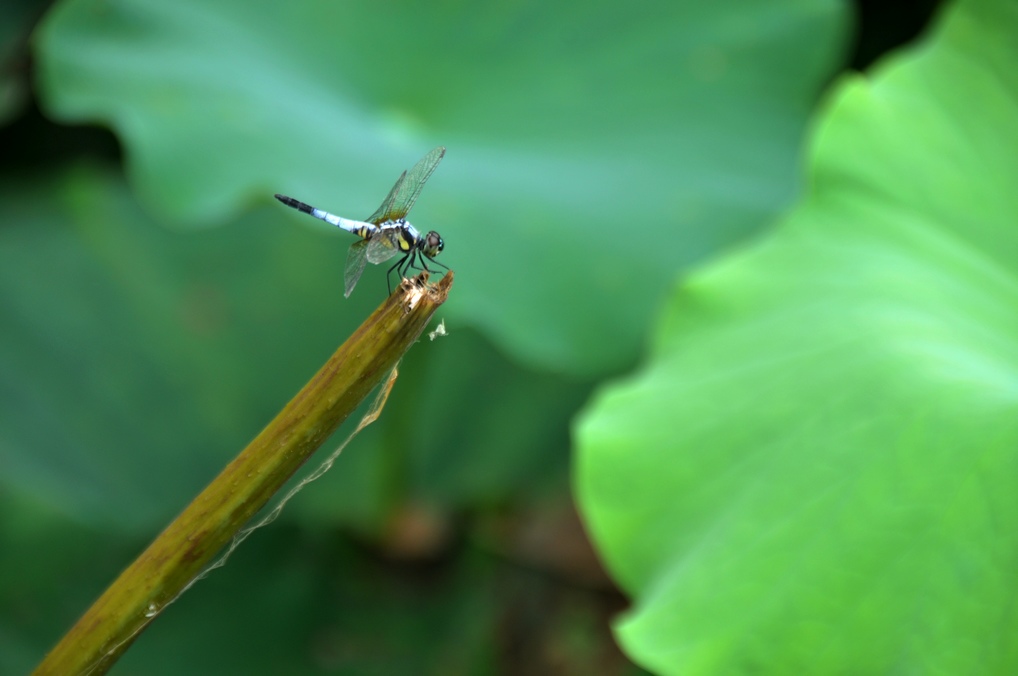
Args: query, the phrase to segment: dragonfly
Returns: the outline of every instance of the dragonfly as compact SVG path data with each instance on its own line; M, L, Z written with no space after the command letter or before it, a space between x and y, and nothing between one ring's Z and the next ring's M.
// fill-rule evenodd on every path
M411 268L431 272L428 262L448 270L447 266L437 262L435 258L444 248L444 241L435 230L422 235L406 218L425 184L445 154L445 147L440 146L429 152L408 172L404 171L377 210L364 221L343 218L287 196L275 193L275 198L286 205L363 238L351 246L348 253L344 277L345 297L349 297L368 263L379 264L398 256L403 255L387 272L387 282L394 270L403 279Z

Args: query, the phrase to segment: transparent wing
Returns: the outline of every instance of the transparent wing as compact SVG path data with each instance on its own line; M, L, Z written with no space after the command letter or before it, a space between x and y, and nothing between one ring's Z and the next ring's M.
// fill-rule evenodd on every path
M395 220L388 217L388 215L393 209L393 205L397 195L407 176L407 172L404 171L392 188L385 199L377 210L365 220L376 225L389 220Z
M360 240L352 245L349 250L347 258L344 277L345 283L345 297L349 297L352 292L365 268L367 260L365 255L370 240Z
M394 230L387 229L383 229L376 233L367 241L366 254L367 261L373 264L378 264L387 261L396 255L401 252L398 247L398 236Z
M376 224L391 220L395 221L405 217L410 211L418 197L423 187L445 154L446 148L441 146L432 150L419 161L409 172L405 172L396 183L377 211L367 221Z

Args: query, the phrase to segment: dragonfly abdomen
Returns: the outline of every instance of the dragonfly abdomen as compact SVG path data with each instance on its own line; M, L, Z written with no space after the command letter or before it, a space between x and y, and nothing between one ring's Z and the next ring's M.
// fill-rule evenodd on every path
M276 199L286 205L297 209L302 212L310 214L314 211L314 207L288 196L277 193L274 195Z
M370 234L376 230L375 226L369 223L347 219L314 207L308 204L287 196L275 193L275 198L284 204L319 219L327 222L346 231L366 239Z

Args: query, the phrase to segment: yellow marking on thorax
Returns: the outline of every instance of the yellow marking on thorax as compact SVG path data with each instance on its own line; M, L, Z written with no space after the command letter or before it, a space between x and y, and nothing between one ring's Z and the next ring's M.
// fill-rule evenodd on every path
M406 232L401 230L399 234L399 239L398 246L400 251L405 252L409 251L412 247L413 243L408 237Z

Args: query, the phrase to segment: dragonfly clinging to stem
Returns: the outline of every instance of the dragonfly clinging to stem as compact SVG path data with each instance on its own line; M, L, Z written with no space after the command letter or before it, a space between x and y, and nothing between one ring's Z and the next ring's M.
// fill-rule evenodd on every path
M428 261L444 268L449 269L434 259L444 248L444 242L438 232L430 231L423 235L405 219L416 201L424 185L445 154L445 147L438 147L428 153L408 172L404 171L378 209L364 221L343 218L287 196L275 194L276 199L285 204L363 238L351 246L347 258L345 274L345 297L350 296L368 262L379 264L399 255L403 256L387 271L387 280L394 270L404 278L411 268L431 271L427 264Z

